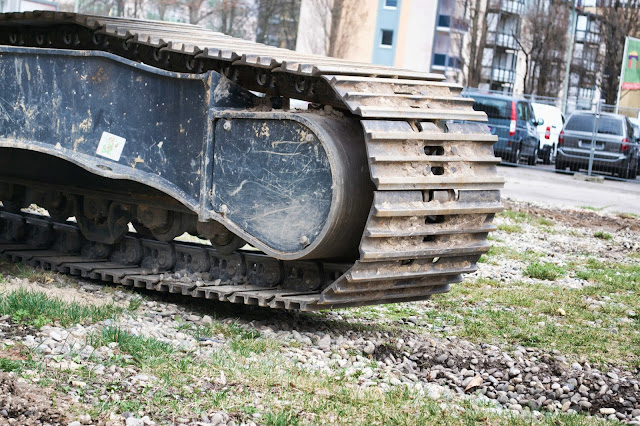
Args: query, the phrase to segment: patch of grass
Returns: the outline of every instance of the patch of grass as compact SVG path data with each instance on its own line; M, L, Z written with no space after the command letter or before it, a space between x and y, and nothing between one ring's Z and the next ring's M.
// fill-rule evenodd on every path
M546 350L555 349L576 358L587 359L594 365L614 364L636 368L640 366L640 319L629 316L628 311L640 312L640 299L636 296L640 290L640 265L625 263L606 263L593 259L587 259L586 264L567 266L558 270L539 261L535 267L529 266L530 272L538 278L563 273L587 280L591 284L580 288L568 288L539 283L502 282L482 279L454 286L449 294L435 296L425 304L428 308L421 314L424 319L433 314L443 318L449 329L446 333L473 341L501 345L518 345L538 347Z
M590 206L579 206L579 208L586 210L595 211L597 212L605 210L607 207L611 207L609 206L598 207Z
M550 263L540 262L534 262L529 264L523 272L524 275L533 278L537 279L554 281L559 278L566 274L566 270L556 265Z
M522 233L523 229L520 225L516 224L499 224L497 228L499 230L509 233Z
M136 363L141 365L150 364L161 364L169 361L169 357L173 354L175 350L173 346L169 344L153 338L133 335L125 330L115 326L109 326L102 329L101 333L88 336L87 343L96 348L107 345L114 342L118 343L118 347L121 351L130 355Z
M550 227L555 225L555 223L553 221L546 218L542 218L538 218L537 221L536 221L538 225L543 226Z
M300 424L300 420L297 415L293 410L284 410L279 412L271 412L267 414L263 420L266 425L273 426L295 426Z
M583 289L590 294L601 294L611 293L618 294L622 291L636 292L640 291L640 265L631 264L609 263L601 262L590 257L585 265L576 271L576 277L597 283L599 286Z
M57 323L64 327L76 324L95 322L114 317L122 313L123 309L113 304L106 304L98 306L88 305L82 305L78 303L69 303L56 298L52 298L41 292L19 289L0 295L0 315L8 315L14 320L38 328L48 324Z
M503 257L509 259L515 260L519 260L524 262L531 261L541 258L543 255L539 253L529 250L522 252L509 247L503 246L492 245L488 252L483 255L479 261L485 263L489 261L492 257Z
M531 222L534 217L524 212L520 212L513 210L505 210L499 214L498 212L498 217L502 217L510 219L518 223Z
M9 372L15 372L20 371L23 367L23 361L14 360L0 357L0 371Z
M597 238L605 240L612 240L613 238L613 236L609 233L602 231L597 231L592 235L596 238Z

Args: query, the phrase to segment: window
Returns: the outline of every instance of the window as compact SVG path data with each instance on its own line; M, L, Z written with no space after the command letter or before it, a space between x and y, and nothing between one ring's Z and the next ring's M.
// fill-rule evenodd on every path
M517 116L518 120L528 121L529 119L528 110L526 104L522 102L518 102L517 107Z
M451 17L448 15L439 15L438 18L438 22L437 26L440 27L446 27L446 28L450 27L450 23Z
M384 7L387 8L393 8L393 9L397 8L397 0L384 0Z
M381 46L388 46L388 47L392 46L393 42L393 30L383 30L385 29L381 30Z
M566 130L579 131L592 133L595 125L596 118L594 113L589 114L576 114L571 116L565 127ZM623 134L622 120L615 117L601 116L598 125L598 133L622 136Z
M473 97L474 101L473 109L477 111L484 111L489 118L500 119L510 119L510 102L500 99L487 98L479 97Z
M446 55L442 54L434 54L433 65L436 66L440 66L444 67L446 63Z

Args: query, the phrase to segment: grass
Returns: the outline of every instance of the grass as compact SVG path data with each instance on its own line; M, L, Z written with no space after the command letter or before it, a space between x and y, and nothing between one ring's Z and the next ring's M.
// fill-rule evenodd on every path
M519 233L523 232L523 228L520 225L516 224L499 224L497 228L498 230L503 231L509 233Z
M517 223L522 223L531 222L534 220L533 216L526 213L512 210L505 210L496 216L509 219Z
M554 281L559 278L566 274L566 270L556 265L550 263L540 262L534 262L529 264L523 272L524 275L536 279Z
M586 210L588 210L598 212L603 211L607 208L612 206L595 207L593 206L579 206L579 208Z
M75 324L95 322L114 317L122 313L124 309L113 304L106 304L98 306L69 303L56 298L52 298L41 292L18 289L0 295L0 315L9 315L15 321L38 328L45 325L57 323L64 327Z
M22 370L23 365L23 361L4 358L0 357L0 371L9 372L14 372Z
M613 238L613 236L609 233L602 231L597 231L592 235L596 238L598 238L604 240L612 240Z
M546 218L538 218L537 220L537 224L541 226L544 226L549 227L554 226L555 223L553 221Z
M335 424L474 424L480 422L494 424L523 420L486 411L483 406L470 400L459 400L449 403L446 397L434 400L402 385L384 393L378 386L363 388L356 386L355 378L344 375L340 370L333 374L307 370L284 358L277 349L251 353L237 348L232 343L213 348L209 357L199 358L192 354L166 348L154 349L159 344L151 339L140 338L119 330L108 330L96 337L104 343L110 340L119 342L119 347L140 352L145 359L154 358L163 362L142 363L141 372L157 379L154 386L130 387L104 376L92 376L86 371L79 372L90 389L95 380L107 380L110 394L119 396L96 403L90 413L93 418L100 418L110 412L136 412L153 413L155 420L173 422L178 417L198 418L203 414L218 410L226 412L238 423L252 421L266 425ZM234 340L265 341L265 347L280 346L281 342L256 336L254 333L244 334L229 330ZM574 418L560 415L548 415L541 418L543 424L571 423ZM58 378L60 386L70 382L70 377Z
M116 326L109 326L102 329L101 333L88 336L87 343L96 348L107 345L111 343L117 343L119 350L131 356L134 362L139 365L146 365L163 364L168 361L170 357L175 351L173 346L169 344L153 338L133 335L126 331Z
M510 344L537 347L545 350L556 349L575 358L585 359L597 365L614 364L635 368L640 367L640 318L629 316L628 311L640 312L640 300L637 296L640 286L640 265L604 263L590 258L586 265L570 265L570 270L566 272L588 281L591 285L576 289L551 286L541 283L500 282L484 279L453 287L451 293L444 295L436 295L426 304L430 309L421 315L424 319L432 315L442 317L444 323L453 329L452 333L459 337L478 342L491 342L499 345ZM552 265L540 263L529 265L527 269L539 279L548 279L565 270ZM601 302L600 306L595 308L592 299Z

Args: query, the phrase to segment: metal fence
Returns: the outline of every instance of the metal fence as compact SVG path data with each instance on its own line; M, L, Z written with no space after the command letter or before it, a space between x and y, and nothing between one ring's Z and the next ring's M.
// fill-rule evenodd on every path
M640 166L640 123L637 119L640 109L619 107L617 115L615 106L595 102L589 108L578 102L567 103L568 114L562 118L557 118L565 105L562 99L548 97L524 96L513 98L502 92L480 91L476 89L464 89L463 95L477 99L474 107L488 113L490 131L499 137L494 146L494 152L507 164L537 167L550 171L573 173L597 174L613 179L636 180ZM539 118L544 118L545 123L540 123ZM540 112L534 113L533 106Z

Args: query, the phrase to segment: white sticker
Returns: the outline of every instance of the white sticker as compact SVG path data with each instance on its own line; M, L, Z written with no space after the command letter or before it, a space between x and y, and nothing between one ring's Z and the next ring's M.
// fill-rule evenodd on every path
M111 134L107 132L103 132L97 149L96 154L110 159L115 161L119 161L124 147L126 142L126 139L116 135Z

